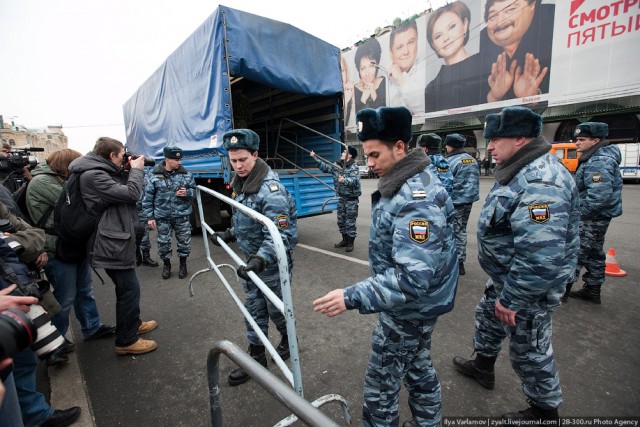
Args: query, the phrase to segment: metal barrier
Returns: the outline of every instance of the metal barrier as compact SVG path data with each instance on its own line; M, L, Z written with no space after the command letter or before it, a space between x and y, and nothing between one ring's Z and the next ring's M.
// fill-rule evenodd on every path
M286 322L291 364L291 370L284 362L268 339L263 333L221 271L223 267L230 268L238 280L236 268L229 264L216 264L211 257L209 245L209 235L214 235L214 231L205 221L201 221L202 230L206 256L209 267L193 274L189 281L189 292L193 297L193 280L201 274L214 271L222 282L249 324L256 333L276 364L280 369L300 398L304 398L302 382L294 313L289 275L287 254L279 232L272 220L257 212L211 189L201 186L196 187L196 197L200 218L204 218L202 199L202 191L236 208L236 213L240 212L263 224L268 230L272 238L277 258L281 284L282 301L275 295L253 271L247 272L253 282L283 315ZM337 401L343 405L345 420L350 425L347 402L341 397L337 395L329 395L314 402L318 406L331 401ZM237 265L245 265L244 261L223 241L217 237L218 243ZM263 370L268 373L267 369L256 363ZM253 377L255 370L248 372ZM245 352L246 357L252 360ZM280 426L290 425L285 423ZM295 416L291 422L295 422Z

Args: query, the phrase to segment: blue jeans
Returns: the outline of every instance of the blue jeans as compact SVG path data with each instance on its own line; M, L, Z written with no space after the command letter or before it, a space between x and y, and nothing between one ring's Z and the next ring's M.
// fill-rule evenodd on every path
M138 340L137 330L141 324L139 304L140 298L140 285L134 269L127 269L123 270L115 269L104 269L115 285L116 289L116 336L115 345L119 347L129 346Z
M102 324L99 315L92 289L92 278L89 263L85 260L78 263L68 263L55 258L49 260L45 268L46 276L54 289L53 294L61 307L61 311L52 317L51 321L64 336L69 328L69 316L72 306L74 307L75 315L80 324L83 337L89 336L98 330Z
M0 405L0 427L23 427L23 421L13 375L13 373L10 373L3 383L5 387L5 394L4 399Z
M45 400L45 396L36 389L36 372L38 361L36 354L28 348L18 353L14 356L14 369L13 373L24 424L26 426L38 426L44 422L53 414L54 410Z

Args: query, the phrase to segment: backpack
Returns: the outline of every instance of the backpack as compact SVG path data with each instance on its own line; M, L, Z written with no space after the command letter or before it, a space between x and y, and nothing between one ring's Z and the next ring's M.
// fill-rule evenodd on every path
M29 225L43 229L48 234L56 234L53 228L44 227L47 221L54 210L54 206L49 206L45 211L42 216L37 222L32 219L28 211L27 204L27 190L28 186L31 181L27 179L13 194L14 200L23 217ZM44 174L56 177L56 174L48 173Z
M56 254L62 261L71 262L78 262L86 258L87 252L86 248L88 240L97 228L98 222L102 213L96 214L88 211L81 193L80 182L80 177L83 172L71 173L63 185L62 191L54 209L54 227L58 236L56 248Z

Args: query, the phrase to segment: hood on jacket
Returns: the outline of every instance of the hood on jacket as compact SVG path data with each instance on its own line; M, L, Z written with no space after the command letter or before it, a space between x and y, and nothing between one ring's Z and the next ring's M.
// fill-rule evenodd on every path
M115 164L108 160L91 152L72 161L68 168L71 173L80 173L94 169L101 169L112 175L114 175L124 170L120 166L116 166Z
M53 171L49 166L45 160L44 162L40 163L31 171L31 175L35 177L35 176L44 174L49 175L55 175L64 178L63 176Z

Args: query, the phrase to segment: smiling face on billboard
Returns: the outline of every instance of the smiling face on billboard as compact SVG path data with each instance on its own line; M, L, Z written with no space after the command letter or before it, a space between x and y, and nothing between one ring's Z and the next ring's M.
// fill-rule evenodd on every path
M495 0L489 7L487 11L487 25L488 35L491 41L495 44L502 47L507 51L511 48L515 50L520 41L528 30L534 17L536 5L536 1L520 0Z

